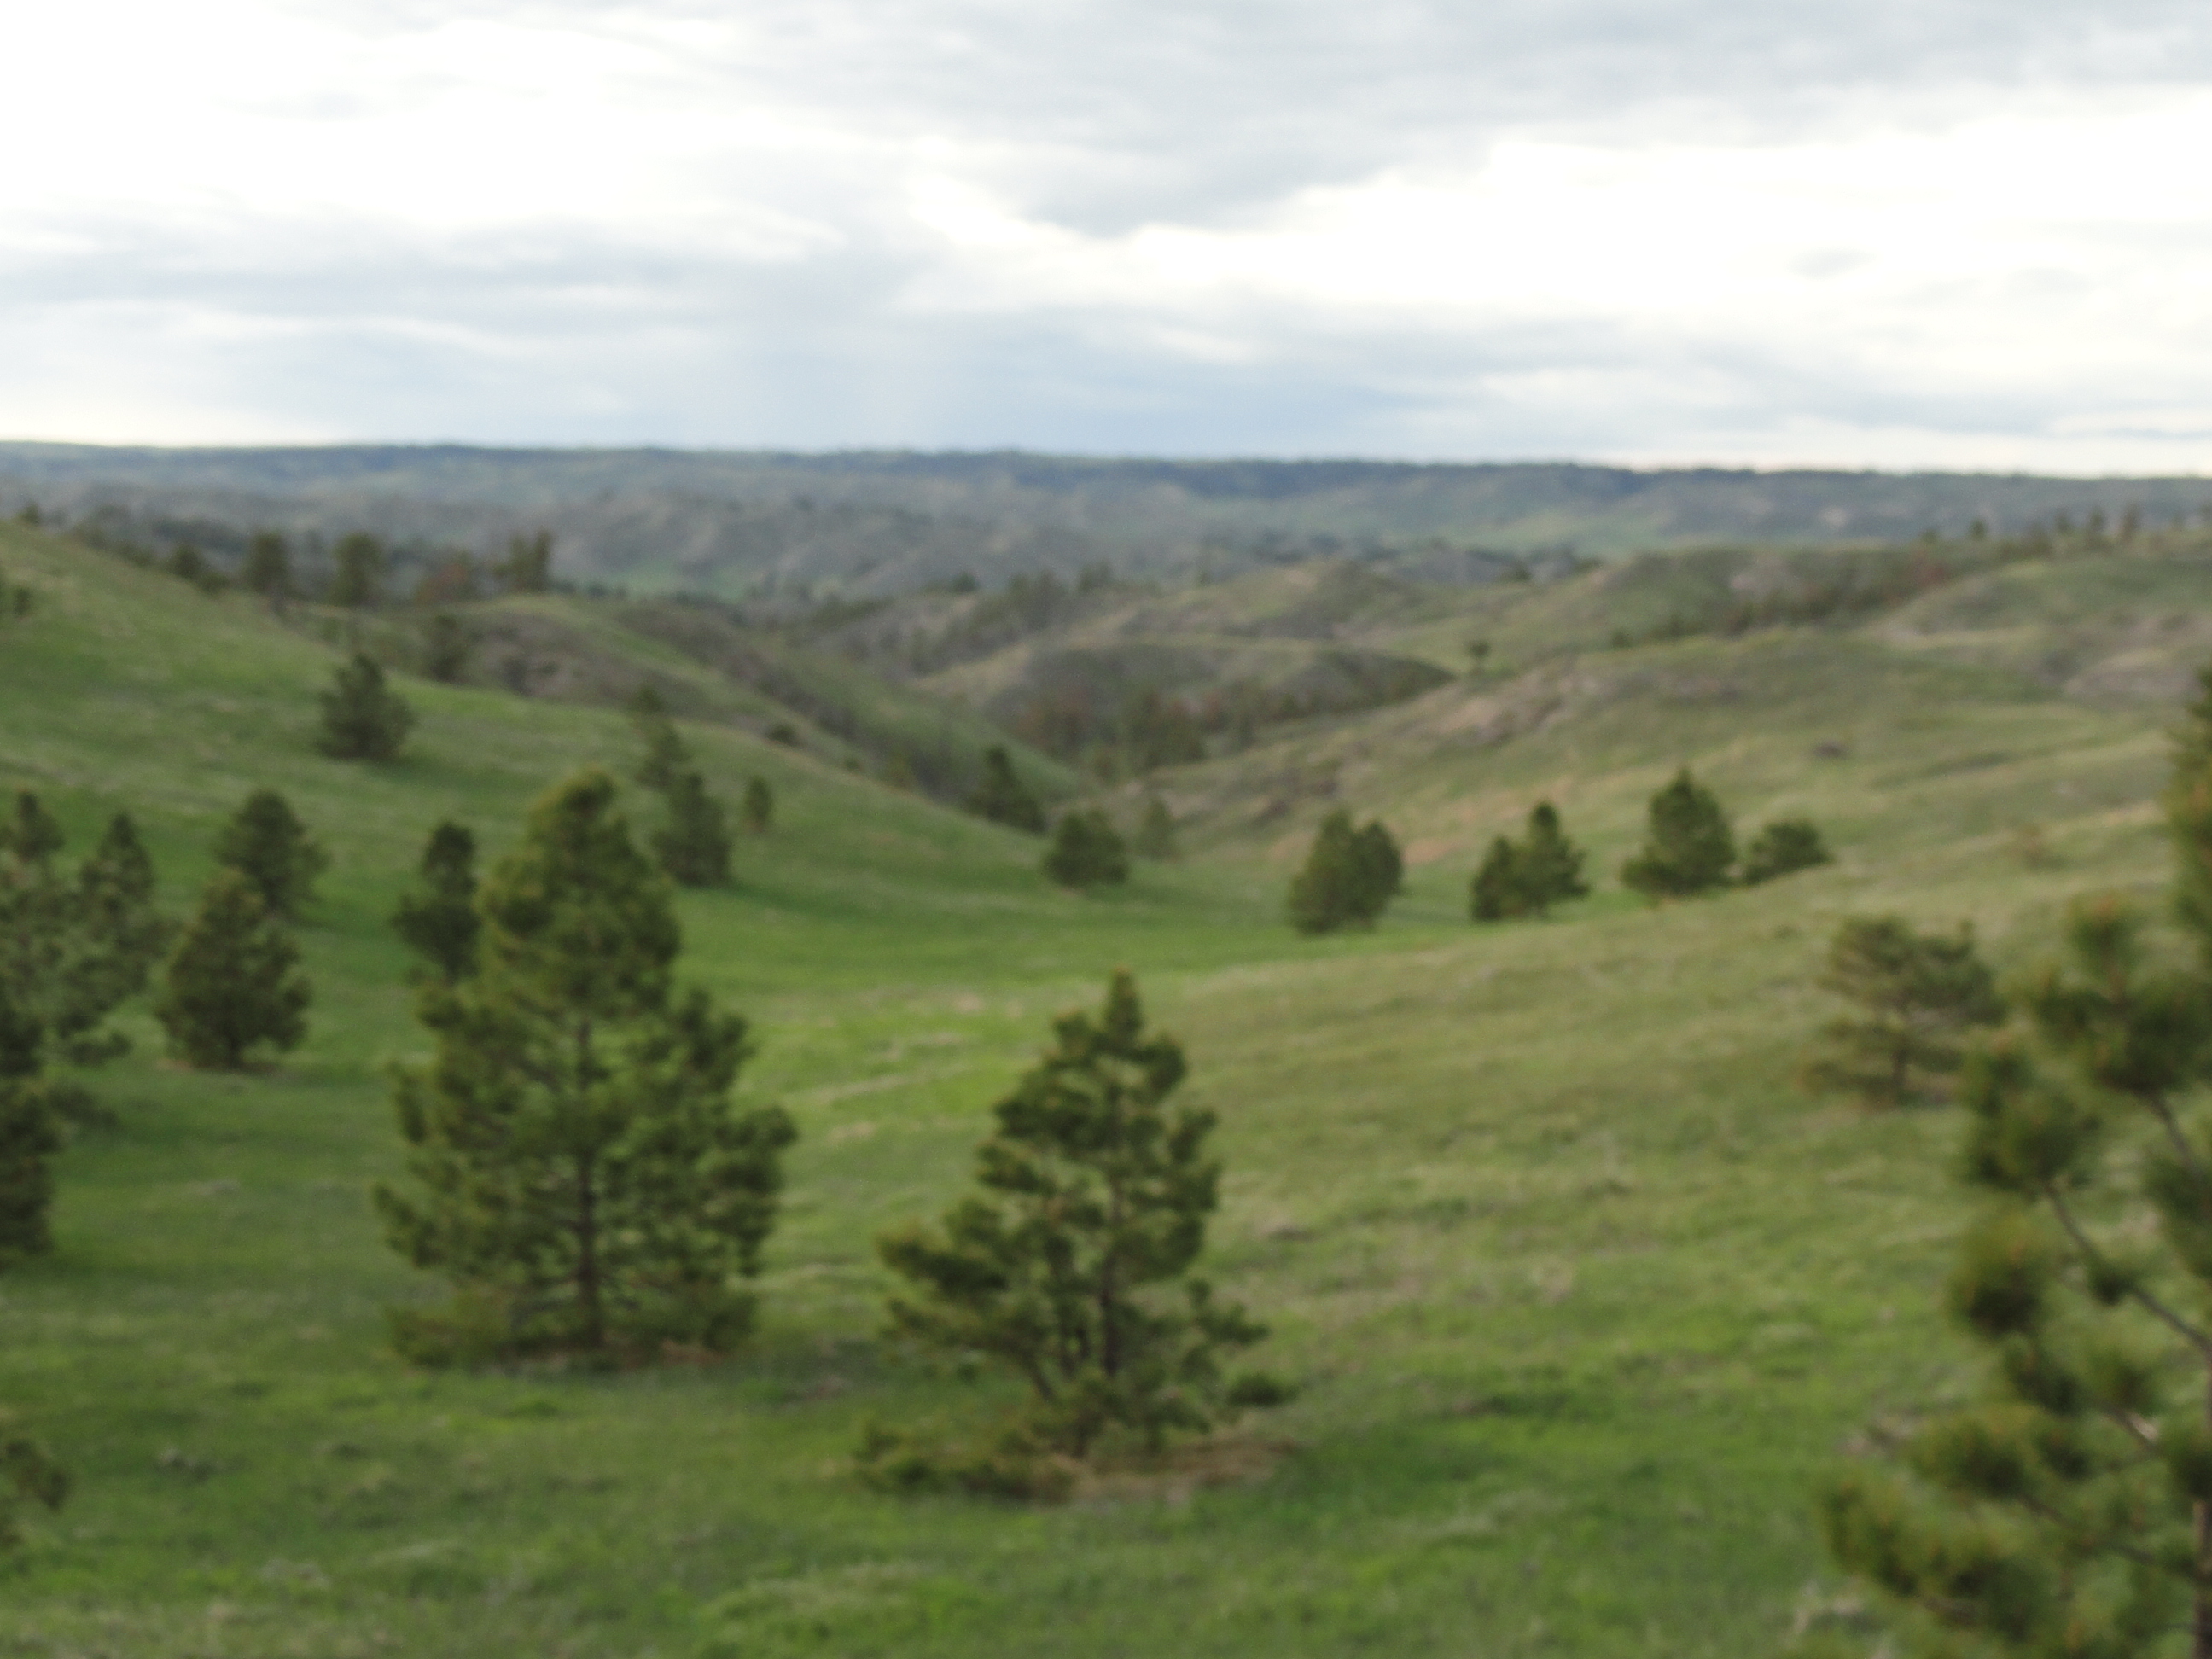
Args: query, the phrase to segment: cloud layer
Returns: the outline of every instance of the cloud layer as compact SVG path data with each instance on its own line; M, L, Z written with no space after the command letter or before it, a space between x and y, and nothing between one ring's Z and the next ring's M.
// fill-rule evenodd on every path
M2212 452L2212 33L2197 6L1620 0L1486 4L845 0L494 4L210 0L189 9L93 0L15 26L20 61L40 64L0 110L0 143L36 162L0 173L0 434L183 442L386 437L562 442L1031 447L1127 453L1325 453L2101 470L2202 470Z

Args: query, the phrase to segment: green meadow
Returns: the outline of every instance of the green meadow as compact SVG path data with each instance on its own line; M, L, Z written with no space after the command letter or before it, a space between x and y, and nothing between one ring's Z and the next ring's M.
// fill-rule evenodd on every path
M55 1252L0 1275L0 1395L74 1473L75 1495L0 1566L0 1655L449 1656L1765 1655L1839 1636L1875 1646L1816 1536L1815 1487L1879 1427L1974 1386L1937 1302L1963 1212L1948 1174L1956 1122L1940 1107L1873 1116L1793 1083L1808 1034L1832 1009L1815 977L1840 917L1896 910L1928 927L1970 921L2001 969L2041 958L2071 895L2164 882L2159 789L2177 665L2200 650L2212 568L2190 550L1995 574L1844 629L1786 629L1609 650L1554 645L1585 596L1535 592L1546 628L1516 657L1509 610L1485 613L1514 670L1162 775L1190 854L1097 897L1055 891L1036 871L1039 844L732 723L685 726L718 790L766 776L779 802L773 831L741 840L733 886L682 898L686 973L749 1016L760 1047L740 1091L785 1103L800 1128L753 1340L730 1361L615 1373L416 1371L389 1351L384 1310L437 1295L384 1245L365 1193L399 1165L387 1070L427 1052L386 919L434 822L458 817L497 855L537 793L578 766L627 767L635 739L611 709L405 679L421 723L400 761L371 768L313 753L314 701L336 653L264 611L12 525L0 531L0 568L37 594L30 617L0 625L0 789L34 788L84 848L118 806L137 816L178 913L207 876L215 830L251 787L279 787L333 855L301 939L317 993L307 1043L269 1070L232 1078L179 1069L141 1005L124 1014L133 1054L88 1077L115 1121L76 1131L59 1161ZM997 1100L1068 1005L1097 1000L1113 967L1135 970L1154 1024L1181 1038L1228 1170L1206 1270L1273 1329L1257 1358L1303 1391L1202 1455L1055 1507L877 1493L845 1467L865 1422L980 1422L1004 1395L883 1343L874 1235L957 1197ZM1614 881L1651 791L1685 763L1719 792L1744 839L1768 817L1812 816L1839 854L1834 866L1702 902L1648 908ZM1322 811L1338 803L1391 823L1410 851L1408 890L1371 934L1301 939L1281 920L1282 884ZM1544 922L1472 927L1464 889L1481 846L1547 796L1590 851L1596 894Z

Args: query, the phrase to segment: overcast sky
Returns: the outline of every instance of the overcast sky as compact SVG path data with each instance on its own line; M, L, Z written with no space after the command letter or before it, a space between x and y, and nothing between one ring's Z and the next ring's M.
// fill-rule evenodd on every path
M11 15L0 180L0 436L176 443L368 439L780 447L1020 447L1122 453L1532 457L2062 471L2212 471L2212 10L2200 0L73 0Z

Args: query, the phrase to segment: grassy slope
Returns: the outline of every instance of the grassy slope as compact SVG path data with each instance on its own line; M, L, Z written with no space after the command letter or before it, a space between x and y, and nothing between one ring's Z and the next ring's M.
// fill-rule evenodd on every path
M424 1291L379 1244L361 1189L395 1162L379 1067L420 1048L380 921L429 823L456 811L501 841L535 790L573 764L622 758L628 733L606 713L410 684L425 718L408 759L375 771L315 759L305 740L328 656L252 612L5 529L0 562L41 591L33 619L0 633L0 785L38 787L82 844L113 805L140 812L180 908L220 816L253 783L280 783L337 855L306 943L320 994L310 1044L272 1074L229 1080L170 1070L139 1015L140 1054L99 1080L123 1121L65 1155L58 1255L0 1280L0 1397L25 1409L79 1474L79 1496L9 1571L0 1650L36 1654L1338 1654L1358 1650L1732 1654L1771 1650L1821 1565L1808 1487L1858 1423L1963 1386L1933 1297L1957 1217L1943 1177L1953 1126L1938 1112L1867 1121L1790 1089L1820 944L1839 914L1877 908L1976 920L2005 962L2037 952L2062 897L2082 886L2155 883L2159 710L2084 708L2014 672L1834 636L1780 635L1625 652L1519 738L1482 744L1462 688L1302 739L1310 771L1336 759L1341 796L1401 820L1419 855L1407 899L1371 937L1297 942L1276 922L1279 866L1320 797L1249 823L1261 750L1175 785L1229 803L1200 828L1221 850L1099 902L1054 895L1031 872L1035 845L715 727L693 735L720 786L763 769L784 802L779 833L743 848L741 888L684 901L691 968L755 1017L764 1044L747 1090L786 1099L803 1127L757 1346L728 1367L601 1379L411 1375L380 1347L379 1307ZM862 1418L976 1411L979 1393L876 1350L872 1232L950 1199L993 1099L1064 1006L1121 961L1138 968L1157 1018L1184 1038L1230 1169L1212 1271L1277 1327L1268 1358L1308 1392L1267 1429L1297 1446L1263 1484L1047 1512L871 1496L835 1472ZM1630 840L1644 793L1677 758L1694 761L1745 814L1814 810L1845 850L1841 866L1756 892L1650 912L1607 890L1556 923L1474 932L1458 919L1466 848L1553 789L1607 870ZM2023 872L2006 848L2026 821L2044 824L2059 866ZM1850 757L1815 763L1810 744L1839 737Z

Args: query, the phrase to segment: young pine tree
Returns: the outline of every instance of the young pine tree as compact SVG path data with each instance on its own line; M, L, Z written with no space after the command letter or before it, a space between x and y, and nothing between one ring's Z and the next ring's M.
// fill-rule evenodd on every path
M699 771L686 769L663 791L666 807L666 821L653 836L653 852L660 867L680 884L693 888L726 885L730 877L732 838L721 805L708 790Z
M1353 920L1360 925L1371 925L1403 888L1403 859L1395 839L1380 821L1371 821L1357 832L1352 843L1352 870L1355 910Z
M1716 798L1685 769L1650 801L1648 834L1643 848L1622 867L1622 879L1627 886L1654 899L1691 896L1726 885L1736 854L1729 820Z
M1519 851L1511 839L1502 836L1494 837L1470 883L1469 902L1472 919L1480 923L1515 919L1528 914L1529 906L1522 878Z
M289 921L296 921L313 896L313 883L328 865L328 854L307 832L283 795L272 789L254 791L220 834L215 849L217 864L243 874L270 913Z
M985 750L983 778L969 802L969 810L980 817L1029 833L1042 835L1047 828L1044 811L1037 799L1018 778L1007 750L995 744Z
M1753 886L1796 872L1833 862L1815 825L1805 819L1778 820L1764 826L1746 851L1739 879L1744 886Z
M648 790L665 794L673 788L685 773L693 769L693 761L669 714L665 700L649 683L641 684L629 702L629 714L642 749L632 776Z
M772 789L766 780L757 775L748 777L741 807L741 821L747 833L760 835L768 833L772 827L775 811L775 799Z
M244 1068L253 1051L264 1044L288 1051L302 1041L311 990L299 963L299 951L279 915L264 904L255 884L234 868L220 870L204 890L199 910L186 925L170 958L155 1010L176 1053L195 1068L234 1071Z
M1527 904L1538 915L1545 915L1552 905L1586 896L1589 889L1582 875L1586 855L1565 834L1557 810L1549 801L1542 801L1531 811L1519 855L1520 878Z
M434 826L420 861L418 886L403 896L390 921L395 933L422 961L427 970L450 986L475 973L481 921L476 911L475 838L465 827L448 821Z
M1947 1074L1958 1069L1964 1040L1972 1029L2002 1024L2005 1012L1990 970L1978 956L1970 927L1949 935L1917 933L1902 917L1847 918L1832 940L1820 983L1858 1010L1822 1027L1820 1049L1805 1067L1805 1080L1812 1088L1852 1093L1870 1106L1900 1107L1911 1097L1916 1075Z
M1921 1644L1931 1650L2022 1656L2179 1656L2212 1659L2212 1136L2204 1082L2212 1062L2212 935L2198 881L2212 859L2211 697L2182 736L2167 802L2180 869L2179 912L2198 960L2176 959L2154 945L2143 917L2120 899L2077 904L2069 918L2067 963L2035 975L2019 1000L2036 1042L2005 1037L1968 1059L1962 1092L1968 1116L1962 1171L1981 1214L1966 1236L1949 1289L1952 1310L1986 1356L1990 1388L1982 1401L1928 1419L1905 1446L1902 1469L1854 1471L1832 1484L1824 1500L1828 1542L1839 1561L1881 1590Z
M795 1133L780 1109L734 1109L727 1096L750 1049L744 1020L717 1010L702 990L677 994L672 978L681 941L666 883L634 845L607 775L586 771L555 789L533 807L521 845L493 869L477 897L484 927L475 978L423 988L420 1016L437 1040L432 1062L400 1076L395 1099L411 1181L375 1193L391 1243L417 1267L444 1275L457 1294L448 1311L393 1316L401 1350L427 1362L550 1352L650 1352L666 1341L723 1349L748 1329L754 1303L734 1282L754 1273L774 1219L782 1152Z
M1043 872L1058 885L1079 890L1127 883L1131 870L1127 848L1110 819L1102 809L1070 811L1060 818L1042 862Z
M1355 830L1350 813L1340 808L1327 816L1319 828L1305 863L1291 879L1286 902L1291 921L1299 932L1317 935L1345 927L1370 927L1402 886L1402 858L1394 837L1378 821Z
M894 1332L946 1355L979 1355L1021 1379L1030 1393L1024 1427L1051 1449L1081 1458L1109 1433L1123 1433L1156 1448L1172 1432L1202 1432L1240 1404L1274 1404L1285 1392L1265 1378L1224 1379L1222 1358L1266 1334L1237 1308L1214 1303L1207 1283L1193 1273L1217 1200L1221 1166L1206 1152L1213 1115L1170 1103L1187 1071L1182 1048L1170 1037L1147 1034L1135 985L1127 972L1115 973L1099 1015L1073 1011L1054 1022L1054 1044L994 1109L998 1129L977 1152L977 1193L951 1208L935 1230L914 1225L878 1240L881 1260L911 1286L888 1304Z
M333 672L331 686L320 695L322 731L317 744L320 752L331 758L380 762L396 757L416 718L410 706L387 686L384 669L367 654L359 653Z

